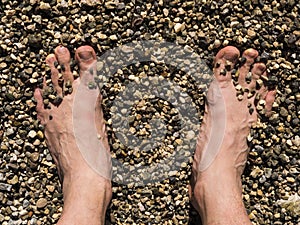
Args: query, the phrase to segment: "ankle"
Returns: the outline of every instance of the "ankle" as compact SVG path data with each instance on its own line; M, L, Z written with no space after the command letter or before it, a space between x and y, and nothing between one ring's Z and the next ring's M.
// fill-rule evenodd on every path
M240 210L245 208L242 200L242 190L241 186L240 181L236 181L235 178L232 179L228 177L225 178L219 177L218 178L213 176L209 177L206 177L198 180L194 188L193 196L197 205L198 212L203 220L202 223L205 225L211 224L209 225L218 224L227 225L251 224L245 211L247 210L242 211Z
M111 182L107 180L96 174L91 177L87 174L85 175L76 175L76 177L65 177L63 184L64 204L63 214L61 219L63 223L61 224L76 225L99 225L104 223L105 213L111 198L112 193L111 188Z

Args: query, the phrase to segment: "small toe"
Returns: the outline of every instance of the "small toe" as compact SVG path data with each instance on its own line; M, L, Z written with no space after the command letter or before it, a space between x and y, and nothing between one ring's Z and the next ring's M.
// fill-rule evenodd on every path
M270 90L272 91L268 91L265 98L266 104L265 106L266 112L267 117L269 115L270 115L272 108L272 106L275 100L276 94L276 90Z
M248 86L250 90L252 90L256 88L259 89L262 85L263 83L260 79L260 82L257 81L262 77L260 76L265 76L266 78L266 65L263 63L255 63L252 69L251 73L252 75L252 79L249 85Z
M69 81L73 82L74 78L72 72L71 73L70 63L71 59L69 50L65 47L61 46L59 46L55 48L55 55L59 64L60 65L62 74L65 82Z
M248 76L252 74L249 74L252 65L255 61L255 60L258 56L258 52L254 49L248 49L246 50L245 50L242 56L241 63L243 65L239 65L242 67L239 70L239 78L238 80L239 84L243 86L244 87L248 86L246 80L252 78Z
M239 57L240 53L238 49L232 46L227 46L219 51L216 56L214 63L214 70L215 78L220 82L226 82L231 81L231 72L233 68Z
M57 68L56 67L58 63L57 60L56 56L53 54L49 54L46 59L46 63L48 64L51 70L51 80L54 88L60 97L61 95L62 97L62 89L59 84L59 72Z
M43 99L41 91L39 88L36 88L34 91L34 97L37 102L37 104L36 109L38 113L41 113L44 109Z

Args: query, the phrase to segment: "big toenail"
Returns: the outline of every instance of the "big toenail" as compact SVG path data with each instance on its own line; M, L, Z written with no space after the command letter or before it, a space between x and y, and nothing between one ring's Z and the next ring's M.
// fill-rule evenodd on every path
M85 51L78 53L78 56L83 60L88 60L92 58L93 56L91 51Z

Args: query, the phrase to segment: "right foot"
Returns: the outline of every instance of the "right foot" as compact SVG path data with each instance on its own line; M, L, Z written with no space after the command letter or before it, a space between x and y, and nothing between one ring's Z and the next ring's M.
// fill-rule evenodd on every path
M265 106L266 114L270 113L275 96L276 90L269 90L263 84L260 89L256 90L256 82L262 75L266 76L266 66L262 63L254 63L258 55L257 51L252 49L246 50L243 55L246 59L245 64L239 68L239 77L238 82L243 88L247 88L251 91L255 92L252 98L248 98L245 92L243 99L238 100L236 96L236 90L231 77L231 72L239 57L239 51L234 47L229 46L219 51L215 59L215 63L214 74L215 78L208 91L208 99L204 119L201 128L194 157L192 179L191 183L192 199L193 204L200 214L204 225L209 224L219 224L230 225L251 224L246 213L242 200L242 195L241 176L246 163L248 151L247 143L246 139L250 131L251 125L257 121L257 117L255 96L259 94L261 100L265 100ZM219 149L207 149L215 145L215 134L209 136L212 130L212 124L222 118L226 119L219 124L225 124L222 144ZM252 74L252 80L249 85L245 78L250 71ZM211 162L208 155L213 152L215 154ZM249 113L249 105L252 110L252 114Z

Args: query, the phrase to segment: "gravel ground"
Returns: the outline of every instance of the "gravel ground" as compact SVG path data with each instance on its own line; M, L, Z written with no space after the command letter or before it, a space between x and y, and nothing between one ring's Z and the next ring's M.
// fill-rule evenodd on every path
M213 57L219 49L227 45L234 45L242 51L250 47L257 49L263 57L268 59L268 73L273 76L270 80L277 83L278 89L274 109L275 113L268 122L264 120L253 130L251 140L249 140L250 156L243 176L244 200L253 224L300 224L299 156L300 136L299 130L300 108L299 70L300 66L300 4L293 0L274 0L218 1L200 0L196 1L166 0L144 2L140 0L105 2L91 5L69 0L45 1L35 0L15 1L1 0L0 7L0 111L1 115L0 132L1 147L0 156L0 223L4 225L23 224L55 224L61 214L63 202L56 169L44 141L43 128L37 123L33 95L34 87L40 83L43 76L49 75L49 69L45 64L45 58L59 43L69 47L72 54L80 45L87 44L93 46L99 56L109 49L137 40L166 40L194 50L211 68ZM191 168L191 155L187 155L187 163L183 164L180 171L171 171L170 177L153 184L142 186L134 186L132 182L124 185L113 182L113 198L107 213L107 222L113 224L199 224L199 219L189 203L187 186ZM158 109L159 115L169 122L170 132L166 135L164 149L157 148L151 155L129 149L122 145L116 136L110 122L112 102L127 82L144 74L153 75L157 74L172 79L195 100L195 104L201 118L203 111L203 95L188 82L188 75L173 68L155 63L144 63L123 68L103 88L105 116L107 120L113 157L133 165L142 161L148 164L173 151L176 144L176 130L178 113L168 102L148 96L145 100L138 102L132 112L135 117L132 122L135 126L141 124L140 129L131 132L147 137L147 129L141 129L145 125L142 117L152 111L148 104Z

